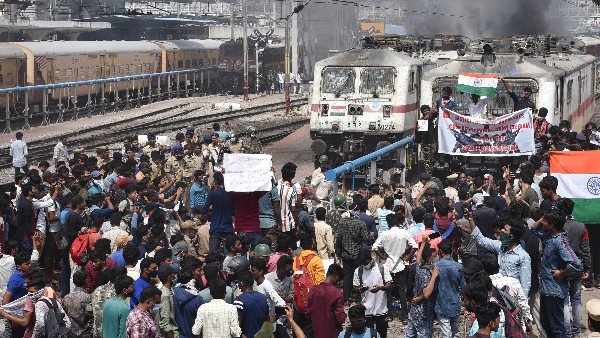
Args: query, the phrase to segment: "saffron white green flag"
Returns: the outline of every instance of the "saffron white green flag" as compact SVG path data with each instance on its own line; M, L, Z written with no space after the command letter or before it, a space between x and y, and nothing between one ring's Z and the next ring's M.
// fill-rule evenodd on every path
M457 89L461 92L471 94L476 94L480 96L484 96L488 97L496 95L496 89L498 82L498 78L496 75L486 74L464 73L460 73L458 79L458 84Z
M600 224L600 182L600 155L600 151L554 151L550 153L550 174L558 179L557 195L572 199L575 204L573 215L576 220L588 224Z

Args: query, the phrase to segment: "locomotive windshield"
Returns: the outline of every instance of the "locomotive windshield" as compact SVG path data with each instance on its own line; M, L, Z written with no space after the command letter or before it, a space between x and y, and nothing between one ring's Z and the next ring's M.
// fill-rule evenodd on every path
M390 94L394 93L394 88L395 72L393 68L389 67L369 67L362 69L360 76L360 94L371 94L373 95Z
M342 94L354 93L355 72L352 68L342 67L328 67L323 70L322 74L322 78L321 93L333 93L337 95Z

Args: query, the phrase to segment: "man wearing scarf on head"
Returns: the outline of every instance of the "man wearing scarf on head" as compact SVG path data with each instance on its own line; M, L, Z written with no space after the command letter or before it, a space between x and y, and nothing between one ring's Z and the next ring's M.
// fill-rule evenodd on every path
M505 276L514 278L520 281L523 291L527 295L531 286L531 259L529 255L520 245L520 239L526 229L522 220L503 218L496 219L496 227L500 229L498 240L493 240L483 236L473 220L472 213L464 216L468 219L470 225L472 237L478 245L494 253L498 256L498 261L500 268L500 273Z

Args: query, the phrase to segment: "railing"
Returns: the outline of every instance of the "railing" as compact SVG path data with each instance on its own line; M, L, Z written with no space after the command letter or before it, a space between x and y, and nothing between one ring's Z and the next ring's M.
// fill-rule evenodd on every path
M211 84L209 75L205 77L201 74L210 71L216 71L216 67L203 67L198 69L134 75L128 76L40 85L17 87L0 89L0 96L4 94L5 116L5 127L4 134L12 132L11 121L23 121L22 129L30 129L30 119L39 115L30 115L31 105L39 107L41 111L41 126L50 124L50 114L55 112L49 109L51 99L58 116L56 123L64 122L65 113L73 111L72 120L78 119L80 110L86 110L86 117L90 117L94 111L99 110L100 114L105 114L107 109L118 111L120 106L125 105L126 110L134 105L138 107L145 103L150 103L183 95L188 98L191 93L199 91L202 86ZM87 100L83 106L78 105L78 97L86 96L78 93L78 87L87 86ZM11 104L14 100L14 112L16 116L11 116ZM22 105L22 111L20 115L16 104ZM37 91L42 91L41 98L33 93ZM216 76L213 76L212 82L216 82Z

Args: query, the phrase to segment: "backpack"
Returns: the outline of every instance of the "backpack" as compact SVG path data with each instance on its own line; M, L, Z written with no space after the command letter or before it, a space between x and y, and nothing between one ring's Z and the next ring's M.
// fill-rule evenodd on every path
M73 242L69 250L71 255L72 260L78 265L83 267L87 262L89 258L90 254L89 249L89 238L90 232L86 231L85 233L79 235Z
M301 268L302 273L300 274L294 273L294 277L293 281L294 287L294 299L296 303L296 307L298 312L304 314L308 313L308 294L310 289L314 287L314 283L307 270L308 265L312 259L317 255L313 254L309 254L306 258L303 265L300 265L300 257L298 256L295 258L296 266Z
M505 317L504 328L506 338L526 338L527 336L522 327L523 318L523 314L516 301L508 292L508 286L504 286L501 290L493 286L492 294L495 299L499 301L499 307L503 310Z
M350 338L352 335L352 328L347 328L344 333L344 338ZM369 329L371 338L377 338L377 331L373 328L366 327Z
M65 313L60 310L57 303L56 299L49 299L44 297L39 300L44 302L49 309L45 316L44 321L44 329L43 338L67 338L70 330L67 328L65 320Z

